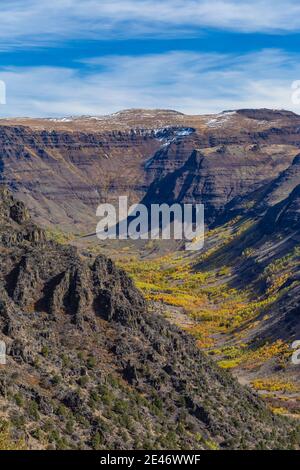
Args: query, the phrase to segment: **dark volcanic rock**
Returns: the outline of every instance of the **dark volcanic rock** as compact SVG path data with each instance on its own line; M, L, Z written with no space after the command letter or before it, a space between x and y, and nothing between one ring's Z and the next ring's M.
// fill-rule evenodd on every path
M163 449L174 448L182 449L215 447L236 448L286 448L299 445L295 436L295 424L274 415L266 407L249 389L241 387L228 373L221 370L197 348L193 339L158 315L148 313L145 301L126 274L103 255L85 262L74 248L58 245L42 238L33 243L24 238L11 248L2 244L0 254L1 261L0 284L0 338L7 344L8 360L0 384L1 400L16 432L30 433L29 447L114 449L147 448ZM13 219L9 220L6 210L8 194L5 190L0 196L0 213L11 231L20 228Z
M271 234L275 232L275 231L286 230L290 232L294 230L295 231L300 231L300 184L298 184L284 200L278 203L269 209L264 216L260 225L265 233ZM297 177L298 181L300 177L300 171Z
M262 194L261 199L256 206L256 210L263 212L270 207L275 205L279 203L288 197L300 182L300 154L298 154L293 160L292 164L275 179L270 183Z
M203 203L205 207L206 223L210 224L226 212L228 205L233 203L236 198L242 198L266 185L279 175L289 164L293 157L283 154L279 154L271 158L268 152L258 146L248 146L241 149L237 146L220 146L214 149L193 151L187 161L179 168L154 181L150 187L143 201L147 204L164 202L171 203L175 202L182 203Z

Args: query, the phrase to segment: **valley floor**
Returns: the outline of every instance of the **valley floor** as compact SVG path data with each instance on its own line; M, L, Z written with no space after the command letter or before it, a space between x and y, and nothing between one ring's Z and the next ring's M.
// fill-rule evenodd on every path
M149 241L140 246L131 242L97 245L92 241L86 245L91 252L105 251L132 276L138 288L142 290L152 309L159 312L171 322L192 334L197 340L197 344L216 360L221 367L230 370L240 383L248 385L264 398L275 413L284 414L300 418L300 383L299 366L294 366L291 361L292 351L290 342L280 338L260 339L257 333L269 319L272 306L284 292L282 287L294 264L298 262L298 249L294 250L285 263L288 269L284 269L280 260L268 266L263 275L268 277L268 289L258 293L251 283L243 282L243 274L237 273L236 267L240 260L231 260L230 245L251 228L253 221L241 220L234 220L224 228L212 230L206 234L205 249L202 253L189 252L157 242ZM250 249L242 253L245 263L253 254Z

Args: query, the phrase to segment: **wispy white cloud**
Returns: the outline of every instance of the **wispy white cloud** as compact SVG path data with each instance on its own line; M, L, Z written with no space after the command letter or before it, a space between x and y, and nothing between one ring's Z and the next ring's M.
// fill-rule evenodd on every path
M70 39L95 38L99 39L149 36L154 37L173 36L181 33L181 36L200 34L204 28L214 28L246 32L294 32L300 30L300 5L298 0L162 0L53 0L49 2L42 2L38 0L3 0L0 5L1 24L0 33L0 42L2 48L14 47L21 44L36 45Z
M218 54L206 54L174 51L163 54L136 56L115 56L90 59L85 65L85 73L77 69L40 67L0 69L0 78L7 83L7 105L0 107L1 114L7 116L59 116L73 114L104 114L127 108L137 107L150 108L171 108L188 113L206 113L244 107L264 107L292 109L299 113L300 111L291 101L291 82L300 78L300 54L293 55L277 50L265 50L247 55Z

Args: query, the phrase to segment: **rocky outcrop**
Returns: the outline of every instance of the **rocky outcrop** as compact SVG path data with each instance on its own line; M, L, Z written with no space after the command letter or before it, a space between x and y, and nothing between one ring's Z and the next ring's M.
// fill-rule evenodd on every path
M9 191L4 186L0 186L0 197L1 201L0 214L0 240L2 244L8 247L13 246L17 243L21 243L22 241L35 242L41 242L46 239L44 231L32 223L28 211L22 203L14 199Z
M94 258L81 256L75 248L58 245L43 239L32 242L22 239L11 248L2 243L0 253L0 339L7 344L7 364L0 374L0 386L1 402L11 423L16 437L27 436L28 447L106 449L157 448L202 449L214 446L220 448L285 448L299 445L294 423L273 415L251 391L242 387L226 372L222 371L197 348L192 338L154 313L149 313L144 299L125 273L104 256ZM13 231L23 217L17 221L7 215L7 200L13 201L5 190L0 199L0 213L4 215L9 230ZM24 206L19 205L19 212L25 214ZM24 225L30 222L25 218Z

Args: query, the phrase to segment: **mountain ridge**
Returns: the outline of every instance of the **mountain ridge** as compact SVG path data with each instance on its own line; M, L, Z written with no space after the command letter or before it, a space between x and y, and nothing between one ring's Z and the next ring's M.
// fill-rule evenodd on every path
M246 116L244 112L227 112L209 116L189 116L163 111L140 117L133 109L126 112L121 126L114 126L114 118L109 117L103 121L80 121L76 124L43 120L33 120L24 126L21 121L0 120L0 177L30 209L40 225L59 224L64 230L90 233L93 229L95 210L99 202L115 201L118 195L127 195L132 203L140 202L155 179L155 184L169 172L184 166L194 150L208 153L215 148L222 157L222 147L229 154L231 149L240 156L241 171L247 176L247 162L242 154L257 155L257 163L268 155L268 164L270 171L273 164L272 153L286 155L286 168L290 162L290 158L298 153L300 142L300 117L283 111L261 110L268 113L268 120L257 119ZM229 180L225 193L233 192L232 185ZM277 173L285 168L281 166Z
M26 228L31 222L23 205L13 200L7 189L0 189L0 213L2 232L15 230L24 235L8 239L2 236L1 246L0 337L7 345L7 364L0 375L1 412L11 423L12 436L17 440L24 439L28 448L79 448L83 449L178 448L298 448L298 430L295 423L272 414L258 397L248 389L242 387L226 372L222 371L196 347L192 338L156 314L147 312L146 303L127 275L104 256L83 259L74 247L64 247L48 241L39 228L34 227L38 234L32 241L26 237Z

